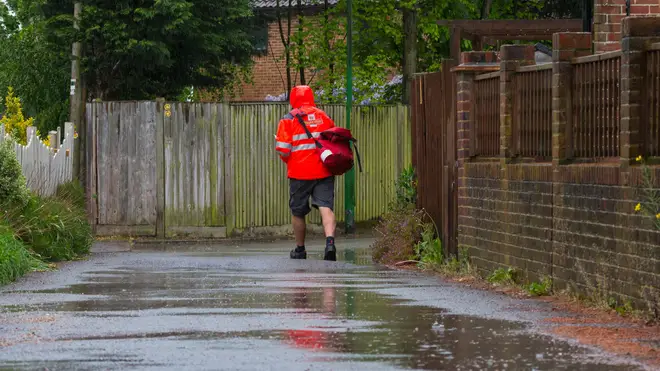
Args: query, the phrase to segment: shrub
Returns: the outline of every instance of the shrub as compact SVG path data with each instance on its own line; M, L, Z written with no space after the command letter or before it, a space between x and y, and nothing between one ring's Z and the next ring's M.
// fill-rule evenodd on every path
M414 168L409 165L399 176L395 183L395 198L390 205L390 210L382 216L376 230L381 235L372 246L373 259L378 262L393 263L416 258L420 253L432 248L433 237L435 236L435 229L430 236L426 235L427 242L423 244L425 227L424 219L427 215L425 211L415 209L416 195L416 188Z
M2 205L7 203L14 204L14 203L25 204L29 198L29 192L26 185L26 180L22 173L21 165L18 161L13 147L14 143L10 140L5 140L0 143L0 198Z
M644 200L636 205L635 210L636 212L640 212L652 218L653 218L656 229L660 230L660 190L654 187L653 178L650 167L646 164L646 160L642 156L638 156L636 161L641 163L642 169L643 188L642 188Z
M487 279L489 283L497 284L513 286L518 282L518 271L512 268L499 268L492 273Z
M91 227L88 223L84 207L84 197L79 197L79 189L73 185L65 185L60 187L57 197L45 198L33 196L25 206L11 208L6 211L4 217L7 223L14 229L19 240L44 259L50 261L70 260L87 253L93 240Z
M411 165L406 167L399 176L395 183L395 191L396 193L395 204L391 207L396 209L408 207L416 204L417 198L417 185L414 167Z
M423 222L424 212L410 208L403 208L398 210L392 210L384 215L376 229L381 235L372 246L373 259L378 262L389 263L395 263L401 261L410 259L415 256L415 248L421 237L423 229Z
M545 277L540 283L536 282L533 282L528 285L527 290L531 295L538 296L544 296L549 295L552 291L552 281L549 277Z
M73 182L69 182L58 186L56 193L56 198L65 201L70 202L72 205L81 210L85 210L86 206L86 198L85 191L81 184L75 181Z
M27 128L33 125L33 118L25 119L23 113L20 98L14 96L13 88L9 86L5 102L6 111L0 121L0 125L4 124L7 133L13 137L18 143L25 145L27 144Z
M39 267L44 265L31 255L31 254L21 242L16 239L10 229L6 226L0 225L0 286L14 281L28 272Z
M434 224L430 223L427 223L422 226L423 228L421 235L421 241L416 244L415 251L416 256L421 264L422 268L434 268L439 267L444 264L444 253L440 239L436 237L436 229Z

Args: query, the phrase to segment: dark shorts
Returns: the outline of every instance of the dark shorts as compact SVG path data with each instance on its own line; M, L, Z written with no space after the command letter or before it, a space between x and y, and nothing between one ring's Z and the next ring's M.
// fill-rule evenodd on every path
M307 215L311 210L309 203L309 198L311 197L311 203L314 208L324 207L333 210L334 206L334 192L335 176L317 180L306 180L290 179L290 198L289 205L293 216L302 217Z

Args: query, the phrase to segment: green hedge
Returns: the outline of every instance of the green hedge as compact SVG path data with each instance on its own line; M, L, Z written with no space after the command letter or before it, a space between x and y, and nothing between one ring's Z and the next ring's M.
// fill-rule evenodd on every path
M36 259L20 241L16 239L9 228L5 226L0 226L0 285L6 284L14 281L25 274L34 269L39 269L45 265Z

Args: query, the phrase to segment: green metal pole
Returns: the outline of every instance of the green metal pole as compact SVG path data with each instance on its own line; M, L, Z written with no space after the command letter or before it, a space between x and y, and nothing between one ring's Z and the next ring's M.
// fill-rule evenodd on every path
M351 116L353 101L352 61L352 0L347 0L347 61L346 84L346 128L351 130ZM345 230L346 234L354 233L355 229L355 171L352 169L345 174L344 182L345 192Z

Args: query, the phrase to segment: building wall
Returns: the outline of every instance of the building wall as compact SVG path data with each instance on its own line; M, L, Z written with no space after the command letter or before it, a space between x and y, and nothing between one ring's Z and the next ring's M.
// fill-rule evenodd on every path
M621 50L621 26L622 20L626 15L626 0L595 0L593 24L594 22L594 52L599 53ZM660 15L660 4L658 0L630 0L631 5L630 12L630 16Z
M285 49L281 39L278 22L271 22L268 27L268 46L267 53L262 56L258 56L254 58L254 66L252 70L252 82L242 84L238 96L232 100L236 101L248 101L253 102L264 101L267 95L277 96L286 92L287 88L286 63L284 56L285 54ZM300 77L299 73L296 69L291 69L292 85L300 84ZM308 81L315 75L314 71L306 71L306 80ZM294 18L291 25L293 34L298 24L298 20ZM287 22L283 19L283 24L284 32L287 33ZM307 16L307 22L311 18ZM290 57L294 58L295 54Z

